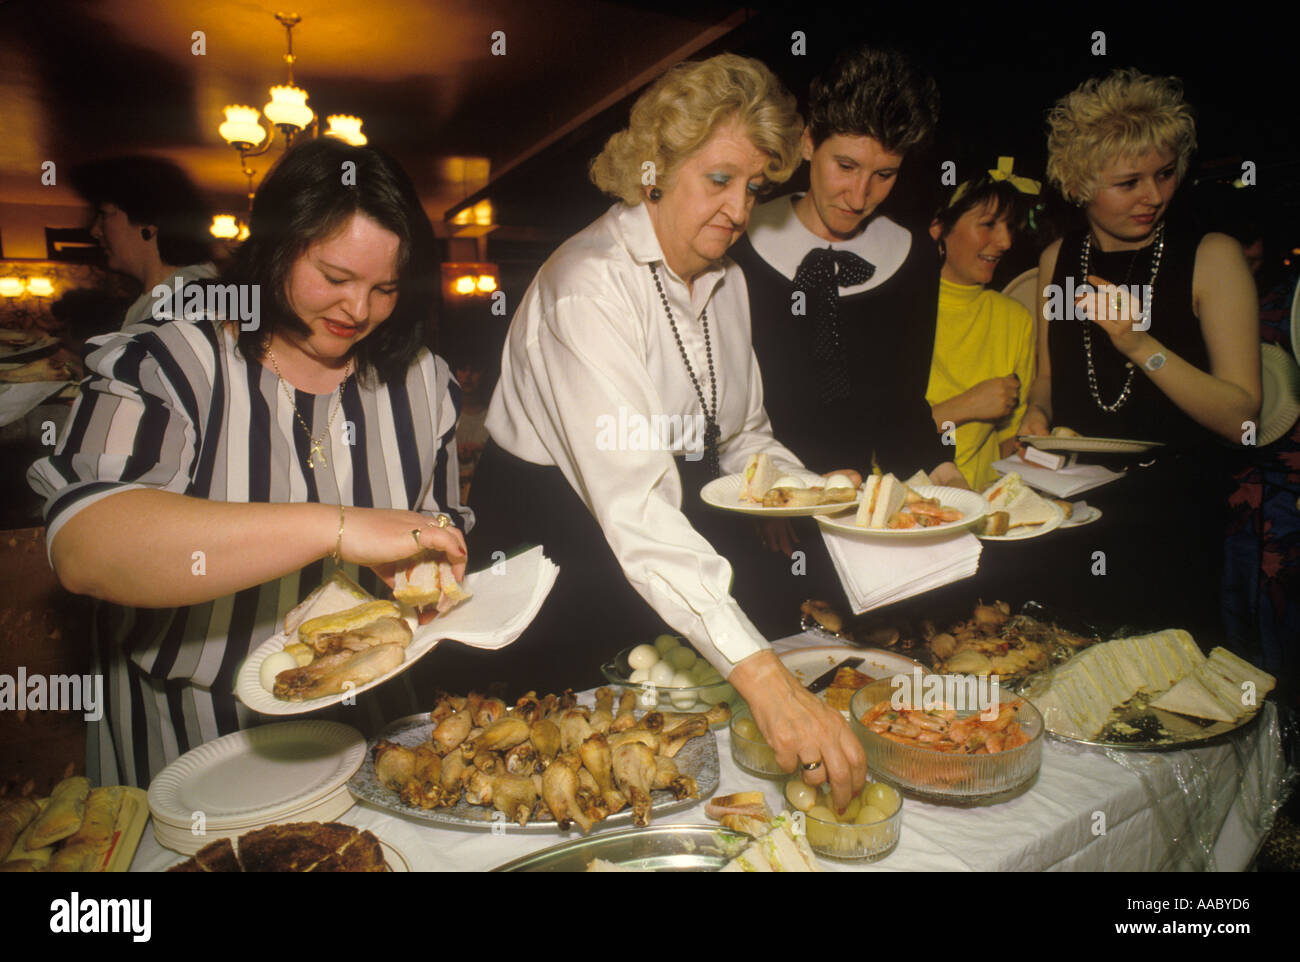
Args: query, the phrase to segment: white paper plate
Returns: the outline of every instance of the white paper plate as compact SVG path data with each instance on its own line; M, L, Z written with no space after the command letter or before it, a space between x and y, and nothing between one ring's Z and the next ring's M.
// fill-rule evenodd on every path
M1096 521L1102 517L1102 511L1094 506L1089 506L1088 513L1080 517L1072 517L1063 521L1059 526L1068 528L1082 526L1090 524Z
M215 830L208 827L203 835L195 835L189 827L174 826L154 818L151 822L155 838L162 847L191 856L211 842L224 838L234 839L245 833L274 824L283 824L299 822L325 822L336 821L350 810L357 802L350 792L345 788L332 793L323 800L304 809L287 813L267 821L258 821L247 825L222 827Z
M1010 541L1025 540L1043 536L1061 526L1064 521L1064 513L1060 507L1050 501L1047 502L1054 513L1054 518L1040 525L1021 527L1013 529L1004 535L986 535L977 533L977 537L989 541Z
M353 727L325 720L307 720L272 724L236 732L201 745L177 759L154 778L148 789L149 808L155 819L189 831L196 812L203 812L208 834L228 828L281 821L288 815L309 809L342 788L364 761L366 745L363 735Z
M261 685L260 666L268 656L284 648L289 639L282 631L273 635L254 650L241 666L236 679L235 695L248 707L262 714L279 716L301 714L340 703L379 685L404 672L443 640L459 640L472 645L483 631L460 631L465 620L493 609L493 599L502 597L502 589L510 575L498 576L489 568L467 575L464 586L475 596L450 612L423 626L419 626L413 614L406 617L414 635L404 654L404 660L391 671L371 681L337 694L300 701L278 699ZM525 567L533 562L532 556L537 555L539 575L536 585L550 579L536 604L539 609L558 574L558 568L544 554L542 546L538 546L509 560L508 564L518 562ZM510 622L520 611L498 610L493 612L501 625ZM505 647L499 641L494 647Z
M1300 416L1300 370L1284 350L1274 344L1266 344L1261 346L1261 375L1262 399L1257 444L1263 446L1270 444L1287 434Z
M908 674L916 667L920 667L923 673L928 674L930 670L918 662L901 654L881 649L862 649L840 645L829 645L794 649L782 653L778 656L784 665L792 672L802 685L806 686L833 667L850 658L862 658L862 664L856 666L856 670L877 679L891 676L899 673Z
M817 520L824 527L833 531L879 538L926 538L958 532L980 519L988 510L986 500L976 492L957 488L921 485L913 487L914 491L926 498L937 498L944 507L952 508L962 511L964 516L961 520L930 527L919 527L908 529L876 529L861 527L856 524L856 516L852 514L832 518L822 517Z
M1163 442L1146 441L1126 439L1083 437L1020 436L1018 440L1044 451L1090 453L1140 453L1164 446Z
M833 514L855 509L861 497L861 488L856 493L854 501L818 506L769 508L740 501L740 495L744 485L743 474L723 476L710 482L701 489L700 496L705 503L715 508L763 517L797 517Z

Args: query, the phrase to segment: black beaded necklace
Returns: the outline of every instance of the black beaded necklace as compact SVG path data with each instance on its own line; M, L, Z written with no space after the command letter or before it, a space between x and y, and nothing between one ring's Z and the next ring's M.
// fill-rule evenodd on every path
M720 476L718 445L720 438L720 431L717 421L718 408L716 379L709 335L706 308L702 313L701 318L712 398L712 411L706 401L700 382L693 369L679 334L673 314L657 273L656 266L652 263L649 267L670 325L672 332L688 374L700 401L705 420L704 445L705 466L711 477L716 478Z

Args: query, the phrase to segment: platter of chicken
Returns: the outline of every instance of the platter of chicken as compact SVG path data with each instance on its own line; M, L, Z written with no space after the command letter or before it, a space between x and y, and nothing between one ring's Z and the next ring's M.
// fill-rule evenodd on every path
M718 788L720 773L716 739L709 726L727 720L731 713L725 702L705 712L679 713L640 710L634 689L599 688L590 707L570 693L540 697L530 691L513 705L474 692L466 696L442 695L431 712L408 716L392 723L368 744L368 758L348 784L356 797L404 816L450 826L544 832L575 828L586 834L598 823L648 825L652 815L689 806Z

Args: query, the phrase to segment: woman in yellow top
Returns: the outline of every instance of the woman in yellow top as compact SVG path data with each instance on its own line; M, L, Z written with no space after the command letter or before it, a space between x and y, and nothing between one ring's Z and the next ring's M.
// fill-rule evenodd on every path
M974 490L982 490L998 479L992 463L1014 451L1026 404L1027 387L1034 382L1036 331L1031 313L1017 301L986 288L1003 254L1009 249L1026 206L1022 190L1036 193L1039 185L1025 178L1011 177L1009 159L1002 158L998 169L958 187L948 205L935 216L929 231L939 246L942 263L934 354L926 397L939 432L954 431L957 467Z

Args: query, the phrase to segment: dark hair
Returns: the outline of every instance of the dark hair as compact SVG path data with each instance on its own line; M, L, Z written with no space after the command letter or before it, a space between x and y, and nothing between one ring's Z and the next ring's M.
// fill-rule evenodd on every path
M1032 204L1029 198L1008 181L992 179L988 174L982 174L979 178L958 187L962 194L955 202L940 209L935 215L941 226L941 238L946 237L962 216L970 210L993 204L995 220L1005 217L1013 233L1022 229L1027 214Z
M339 231L355 213L364 214L399 237L398 262L399 297L391 315L352 349L359 377L376 377L381 384L402 379L423 345L433 346L438 292L436 238L410 179L396 162L374 147L354 147L334 138L320 137L292 147L263 180L255 196L248 239L240 246L224 279L227 283L260 285L262 314L255 329L239 331L239 345L250 357L262 357L266 337L283 328L307 335L311 329L290 309L285 288L293 265L307 248Z
M812 82L809 99L808 122L815 146L835 134L872 137L891 153L904 154L930 137L938 120L939 94L934 80L915 67L898 52L863 47L845 52L838 57L829 71Z
M132 224L157 226L158 255L165 264L180 266L203 262L211 259L210 211L201 194L182 170L173 163L151 156L123 156L83 164L71 169L70 178L74 189L93 206L110 203L122 210Z

